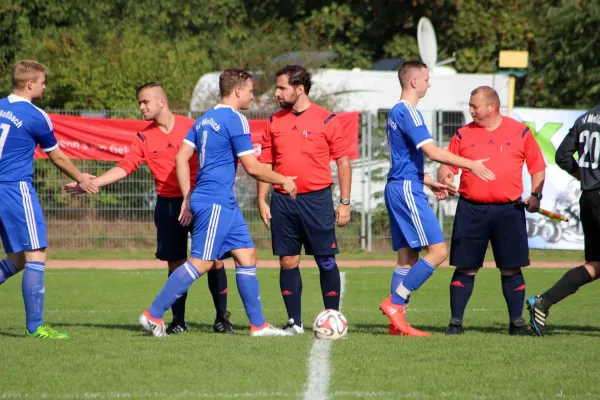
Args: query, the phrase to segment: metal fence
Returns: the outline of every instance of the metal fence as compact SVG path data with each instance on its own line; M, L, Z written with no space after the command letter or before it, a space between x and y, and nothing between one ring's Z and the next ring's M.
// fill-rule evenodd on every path
M142 165L137 171L121 181L103 188L97 196L69 196L61 189L68 180L47 160L36 160L35 165L34 183L47 218L49 243L52 248L73 249L151 249L155 247L156 237L153 214L156 197L154 181L146 166ZM341 249L362 249L366 251L391 251L391 241L388 218L383 201L383 190L386 174L389 167L385 128L388 110L381 110L375 115L365 113L360 115L359 132L360 159L353 161L353 208L350 225L337 229L338 241ZM245 217L256 245L260 248L270 248L271 243L270 234L264 227L256 206L256 182L239 167L234 189L238 203ZM438 144L445 145L456 129L464 124L463 112L424 112L429 128ZM139 119L139 112L135 110L47 110L56 114L106 118ZM98 175L115 166L115 162L81 160L74 160L75 165L83 171ZM439 216L446 234L450 234L454 206L450 202L440 207L434 198L430 196L432 206ZM339 200L336 165L332 163L334 183L334 201ZM267 119L269 114L253 112L245 114L251 119ZM176 113L196 118L203 113L175 109ZM428 163L425 171L435 178L438 168L432 163Z

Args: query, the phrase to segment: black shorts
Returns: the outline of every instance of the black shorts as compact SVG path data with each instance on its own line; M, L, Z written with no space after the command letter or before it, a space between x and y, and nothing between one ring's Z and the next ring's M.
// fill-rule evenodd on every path
M529 256L528 239L527 235L524 208L518 206L517 202L497 204L485 204L472 202L461 197L458 201L451 242L450 265L460 268L478 268L482 267L489 241L491 243L497 268L513 269L530 265Z
M334 255L339 253L336 237L335 226L335 211L333 205L331 186L321 190L297 195L296 200L291 200L289 196L273 191L271 202L271 230L273 254L278 256L295 255L301 254L301 248L303 244L306 255Z
M176 261L186 259L188 255L188 234L192 226L182 227L178 220L183 200L183 197L172 198L157 196L154 219L157 230L157 245L156 258L165 261Z
M595 191L593 192L582 192L580 199L580 220L583 228L584 238L585 258L586 262L595 262L600 261L600 192Z

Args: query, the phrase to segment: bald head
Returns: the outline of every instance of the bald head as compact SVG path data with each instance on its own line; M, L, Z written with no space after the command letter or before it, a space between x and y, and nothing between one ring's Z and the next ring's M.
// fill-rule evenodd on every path
M471 92L471 96L478 96L484 101L486 105L491 105L493 104L495 109L498 110L500 109L500 99L498 93L492 88L488 86L482 86L475 89Z

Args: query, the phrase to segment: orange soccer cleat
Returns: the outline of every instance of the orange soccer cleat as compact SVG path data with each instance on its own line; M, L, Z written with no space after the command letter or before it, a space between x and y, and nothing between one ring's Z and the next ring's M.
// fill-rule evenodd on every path
M391 295L380 303L380 309L390 320L390 324L400 333L397 333L390 328L389 334L393 335L397 335L426 337L431 336L431 334L414 328L406 321L405 314L405 306L392 303L391 300Z

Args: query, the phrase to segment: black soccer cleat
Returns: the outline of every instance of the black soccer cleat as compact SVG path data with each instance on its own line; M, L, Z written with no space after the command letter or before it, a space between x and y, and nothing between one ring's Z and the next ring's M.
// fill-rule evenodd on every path
M509 335L516 336L532 336L533 332L526 326L526 321L522 318L518 318L514 320L513 319L510 323L509 330Z
M526 305L530 315L530 324L533 331L535 335L539 336L543 336L546 325L546 320L549 314L549 310L542 305L541 296L530 296L526 301Z
M234 334L236 333L229 319L231 314L228 310L222 317L217 317L213 326L214 333Z
M462 324L462 319L458 318L451 318L450 323L444 332L445 335L453 335L464 334L464 330Z
M165 331L168 335L172 335L187 332L188 328L186 324L181 324L177 323L173 320L168 326Z

